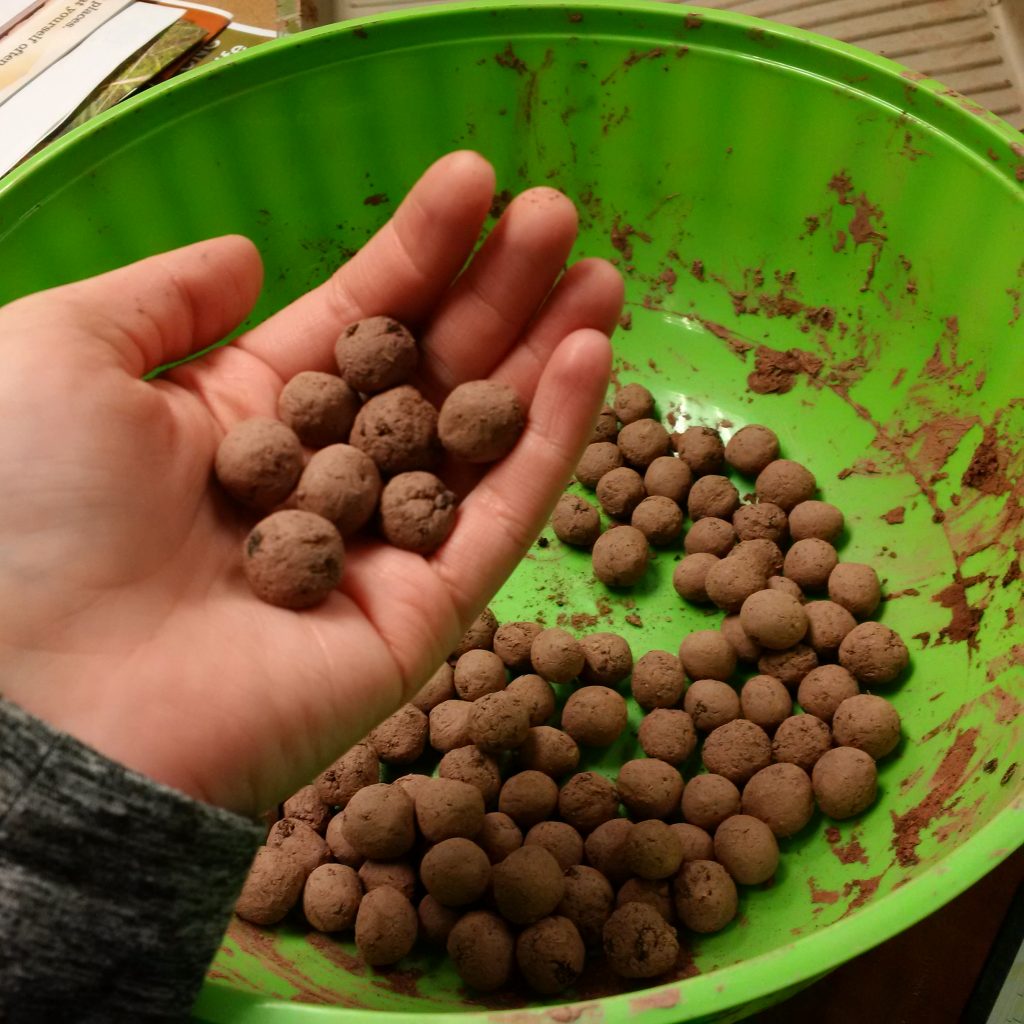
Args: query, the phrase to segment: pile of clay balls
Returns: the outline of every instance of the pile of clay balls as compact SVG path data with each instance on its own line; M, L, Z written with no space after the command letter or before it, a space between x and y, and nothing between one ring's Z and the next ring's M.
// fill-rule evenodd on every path
M395 547L426 554L440 546L454 528L457 499L435 472L443 454L474 464L498 461L514 447L525 426L525 414L516 393L507 385L491 380L470 381L453 388L439 411L409 382L420 363L419 349L411 333L396 320L378 315L347 326L335 346L338 375L305 370L289 380L280 393L277 419L254 416L230 428L217 450L214 468L219 483L242 507L268 515L253 526L243 545L244 573L255 595L271 604L296 610L321 603L340 582L345 566L344 538L373 526Z

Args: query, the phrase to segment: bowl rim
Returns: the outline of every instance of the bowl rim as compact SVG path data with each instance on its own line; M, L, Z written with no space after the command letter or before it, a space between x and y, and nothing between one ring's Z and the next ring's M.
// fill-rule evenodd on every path
M591 1018L595 1011L608 1020L624 1020L643 1013L646 1024L673 1024L683 1019L720 1015L787 988L810 982L921 920L967 889L1024 843L1024 779L1013 799L974 835L904 885L815 933L797 937L773 950L705 974L614 996L507 1011L486 1010L386 1011L291 1003L245 992L225 982L208 978L195 1009L208 1020L280 1021L285 1014L297 1018L315 1014L342 1022L366 1022L368 1015L384 1014L392 1024L518 1024ZM749 36L801 45L809 55L837 61L847 69L869 74L863 82L826 75L840 88L893 106L880 85L923 91L935 100L934 107L906 111L913 119L955 140L966 155L980 163L987 171L1018 187L1024 200L1024 136L1006 122L932 79L924 79L894 61L815 33L741 14L655 0L627 0L613 5L607 0L491 0L437 5L368 16L281 38L200 68L155 87L115 107L64 136L0 179L0 199L18 186L31 182L35 173L105 127L180 90L203 89L212 75L229 75L285 49L326 37L357 35L367 29L439 19L483 17L490 11L552 9L595 16L642 15L654 23L677 23L691 15ZM1008 145L1021 162L1016 169L982 155L984 143ZM756 55L768 60L770 49Z
M553 9L571 13L643 15L675 22L694 16L705 22L731 27L761 41L779 40L804 45L809 53L841 58L852 67L878 74L878 82L898 82L908 97L915 92L923 92L936 102L928 118L919 110L903 110L904 115L956 139L964 150L1024 193L1024 133L963 95L895 61L825 35L749 15L670 0L459 0L369 15L273 39L238 54L228 55L159 84L110 108L51 143L0 178L0 197L82 140L103 131L106 126L173 93L199 86L210 76L235 72L286 48L300 46L326 36L366 36L368 28L515 10ZM891 105L870 80L853 76L842 79L830 76L846 92L861 93ZM979 155L983 139L1008 146L1020 163L1014 168L990 151L987 161ZM940 111L948 125L942 128L933 119ZM975 147L962 137L966 133L978 135Z

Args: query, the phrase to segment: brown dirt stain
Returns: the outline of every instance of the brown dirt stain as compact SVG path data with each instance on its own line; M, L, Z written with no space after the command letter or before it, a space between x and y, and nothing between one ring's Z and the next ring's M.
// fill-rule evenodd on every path
M901 867L907 867L920 863L917 849L924 831L929 828L934 820L948 813L950 802L963 782L970 762L975 753L979 731L976 727L959 732L947 751L930 781L930 790L923 800L902 815L891 812L893 823L892 847L895 852L897 861Z

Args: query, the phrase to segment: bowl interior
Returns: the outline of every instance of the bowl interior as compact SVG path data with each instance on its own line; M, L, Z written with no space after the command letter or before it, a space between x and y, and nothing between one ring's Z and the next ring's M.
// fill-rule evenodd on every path
M477 148L497 164L501 196L538 182L557 186L577 200L583 221L578 253L616 258L628 281L628 314L616 338L617 380L648 385L669 423L715 425L728 434L747 422L765 422L779 433L785 454L810 465L825 497L847 513L841 557L875 564L889 592L880 617L909 641L914 671L891 695L903 719L905 740L880 769L880 801L862 818L835 826L819 817L785 847L774 883L743 892L740 918L721 934L694 941L674 983L625 995L596 969L569 996L582 1014L601 996L612 1020L645 1009L651 1022L708 1017L806 980L909 925L968 885L1009 852L1021 837L1019 752L1024 648L1014 627L1022 546L1022 290L1024 286L1024 153L1014 132L964 108L958 97L861 52L735 16L651 4L614 8L593 4L431 9L293 38L151 94L74 135L0 186L0 232L5 254L0 301L221 231L251 235L267 258L267 284L254 321L321 281L380 224L428 161L456 146ZM362 969L350 946L291 927L268 933L234 924L198 1007L204 1020L258 1019L323 1012L277 1000L337 1005L342 1019L362 1019L366 1008L404 1015L508 1011L508 1020L535 1019L534 1006L515 996L471 998L440 957L424 955L386 973ZM654 647L674 650L685 631L716 625L718 617L681 604L669 583L679 550L661 551L642 585L627 595L593 582L587 556L561 546L547 530L493 605L499 617L622 631L638 655ZM595 762L610 773L636 749L632 732Z

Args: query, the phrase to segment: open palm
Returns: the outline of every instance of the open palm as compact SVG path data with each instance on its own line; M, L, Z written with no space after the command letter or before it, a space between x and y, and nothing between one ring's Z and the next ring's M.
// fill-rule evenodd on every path
M493 170L475 153L455 153L432 165L383 229L328 282L227 346L148 383L143 374L219 340L247 316L261 287L260 260L251 243L236 237L212 240L14 303L0 312L0 401L5 412L0 468L8 492L0 506L0 689L5 697L129 766L204 800L253 814L307 780L418 688L512 569L544 521L584 444L607 384L610 334L623 298L618 273L602 260L584 260L561 273L576 233L575 212L567 199L549 189L533 189L515 199L467 267L494 192ZM513 386L529 409L527 429L514 453L470 484L455 529L443 547L428 559L365 539L349 546L345 580L322 606L302 614L261 604L250 595L241 573L240 544L252 521L229 505L209 479L213 454L226 429L242 417L273 414L281 385L301 369L330 369L334 340L345 323L384 312L414 325L423 345L422 389L435 402L462 380L493 376Z

